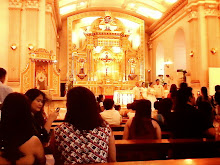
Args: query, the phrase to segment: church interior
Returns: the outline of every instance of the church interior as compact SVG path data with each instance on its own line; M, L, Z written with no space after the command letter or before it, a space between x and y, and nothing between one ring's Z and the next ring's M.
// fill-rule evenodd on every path
M30 88L37 87L43 90L48 90L55 96L61 96L61 89L65 91L69 86L82 85L88 87L96 94L112 95L114 90L121 89L129 89L133 87L136 81L149 83L159 77L170 85L174 83L179 84L185 76L186 82L191 86L199 90L203 86L209 87L212 95L214 87L219 81L219 77L220 57L218 52L220 39L219 22L219 5L218 0L207 1L191 0L159 0L143 1L121 0L104 2L99 0L4 0L1 3L1 12L2 17L1 22L1 55L0 66L7 70L7 84L12 87L15 91L24 92Z
M122 97L119 103L124 105L133 101L132 91L136 82L149 84L157 79L162 83L167 83L169 88L172 84L186 83L192 88L195 95L203 87L207 87L210 96L215 94L215 86L220 84L220 0L214 0L94 0L0 0L0 13L1 17L0 24L0 66L8 71L5 84L11 87L14 91L23 93L32 88L36 88L46 93L49 99L44 110L49 113L58 107L61 107L59 119L63 119L66 111L66 95L68 90L76 86L83 86L91 90L96 96L103 95L107 98Z

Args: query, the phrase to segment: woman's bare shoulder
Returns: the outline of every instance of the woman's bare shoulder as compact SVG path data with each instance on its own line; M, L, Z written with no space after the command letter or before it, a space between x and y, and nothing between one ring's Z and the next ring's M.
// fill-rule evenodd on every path
M134 117L132 117L128 119L126 123L126 126L130 127L130 126L132 122Z
M34 145L38 144L42 144L41 143L40 139L36 136L32 136L27 142L26 140L26 143L30 143Z
M24 143L24 144L20 146L20 150L23 151L32 151L36 150L36 147L37 149L39 145L43 145L42 144L38 137L37 136L33 136L28 140Z
M159 124L156 122L158 121L152 120L151 119L153 127L155 128L159 127Z

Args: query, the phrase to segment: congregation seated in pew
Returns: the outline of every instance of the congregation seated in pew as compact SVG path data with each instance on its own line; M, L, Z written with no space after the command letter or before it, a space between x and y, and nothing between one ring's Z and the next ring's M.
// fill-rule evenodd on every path
M31 104L31 108L32 118L35 134L41 141L44 145L47 145L48 141L49 143L50 138L49 134L52 123L57 117L59 115L59 111L55 111L51 112L47 117L46 114L44 111L44 106L47 99L46 96L46 94L38 89L32 88L34 89L29 89L25 94L29 100Z
M135 112L136 109L135 104L137 102L134 102L130 104L127 104L127 112L128 110L127 114L128 118L133 118L135 115L136 110Z
M64 122L55 128L51 140L51 147L55 160L55 164L77 164L100 163L112 162L116 161L116 153L115 148L114 137L110 127L102 118L98 112L98 109L94 94L88 89L84 87L75 87L68 91L67 96L67 111L66 116Z
M155 102L155 104L158 104L158 111L156 117L155 115L155 119L159 122L158 123L160 126L162 131L168 131L170 130L168 124L168 123L171 119L170 120L171 115L172 111L171 113L172 106L173 104L171 99L167 98L165 98L158 102Z
M135 105L136 109L135 117L129 119L126 124L125 127L124 132L123 139L161 139L161 130L159 124L155 121L151 119L151 102L148 100L147 100L141 99L143 100L138 100Z
M201 112L194 107L195 105L195 98L192 92L192 88L190 87L184 87L178 91L176 107L174 112L172 114L171 119L169 124L172 132L174 136L174 138L202 138L205 136L210 136L215 137L215 130L213 126L213 123L208 120L205 117Z
M0 164L37 164L42 165L46 163L43 146L39 138L35 134L33 125L32 120L31 107L27 97L22 94L18 93L10 93L5 99L2 106L1 110L0 133Z
M112 107L114 107L114 103L113 99L105 99L103 103L104 107L105 110L102 112L100 114L103 119L104 120L111 126L119 126L122 120L122 116L120 115L119 111L116 110Z
M119 117L120 121L117 125L112 124L110 129L108 124L102 118L98 112L94 94L86 88L82 87L76 87L69 91L74 93L67 95L67 113L64 122L65 123L57 122L52 123L55 125L60 125L53 130L55 131L52 135L51 144L52 150L57 164L65 162L72 163L84 163L103 162L116 161L116 153L115 149L114 136L121 140L123 135L125 139L134 139L129 141L120 140L116 140L117 158L120 161L126 161L131 160L132 156L136 160L167 159L168 153L172 153L170 158L200 157L217 156L219 155L219 141L207 141L191 138L203 138L205 134L214 137L215 131L212 122L210 119L210 110L206 111L205 104L201 103L204 107L197 109L194 108L194 99L192 93L192 89L188 87L180 90L177 96L177 102L175 111L171 113L170 110L172 105L169 99L165 99L161 101L162 108L167 108L166 105L170 105L169 106L166 112L161 112L165 122L171 126L171 132L161 132L160 127L157 122L151 119L151 103L147 100L138 100L135 106L136 112L135 117L127 118L123 118ZM105 159L93 159L93 161L83 158L85 153L81 149L76 158L73 158L71 154L79 151L73 151L71 146L66 152L67 147L63 145L63 140L71 145L78 146L84 146L84 142L95 137L95 141L102 139L99 135L104 133L107 141L105 151ZM120 115L118 111L113 110L114 102L110 99L106 99L105 111L101 113L115 111ZM161 139L161 134L165 135L169 138L173 137L171 133L174 133L174 138L189 138L187 139L180 139L174 140L170 139L154 140L157 139ZM24 141L24 143L20 145L19 150L23 152L23 147L28 141ZM84 90L84 92L75 93L71 90L77 90L75 89ZM18 157L17 161L26 160L26 156L22 157ZM93 149L89 148L89 152L85 154L97 154L93 152ZM0 161L14 161L14 160L2 158ZM42 159L37 161L45 161L43 152L41 152ZM127 123L125 125L121 125L122 121ZM74 133L79 139L74 139ZM184 148L187 154L182 153ZM43 105L39 107L39 111L43 106ZM84 149L88 152L88 147ZM35 97L31 100L34 100L38 97ZM2 118L5 118L4 112ZM2 144L6 146L6 143L0 143ZM202 145L205 149L202 151ZM1 123L0 128L4 125ZM2 149L0 152L5 153ZM167 117L168 113L170 113L169 117ZM36 136L35 140L39 140ZM33 108L28 110L33 111ZM187 147L191 148L188 151ZM60 137L67 137L64 139ZM84 95L81 97L78 95ZM81 143L78 143L80 139Z

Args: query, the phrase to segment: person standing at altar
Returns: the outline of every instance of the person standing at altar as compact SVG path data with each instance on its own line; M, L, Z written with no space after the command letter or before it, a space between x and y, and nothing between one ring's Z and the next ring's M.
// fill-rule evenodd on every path
M147 99L147 89L145 81L144 83L143 81L141 86L142 88L142 99Z
M163 86L164 90L164 98L168 98L167 97L169 93L168 84L166 83L165 82Z
M9 86L5 85L4 84L7 72L6 71L4 68L0 68L0 105L2 104L4 100L7 95L13 92L11 88Z
M164 98L164 89L162 85L160 85L160 80L158 79L156 79L156 84L154 86L155 92L155 96L158 101L159 101Z
M119 112L120 111L118 111L114 109L113 110L114 104L114 103L113 99L105 99L103 103L104 107L105 110L102 112L100 114L103 119L104 120L111 126L116 126L120 125L120 124L122 120L122 118Z
M151 83L150 81L149 86L147 89L147 100L151 101L151 105L153 111L154 109L154 104L157 100L155 96L155 91L154 86L152 81Z
M142 99L142 87L140 87L139 82L136 82L134 89L133 87L134 100L138 100Z

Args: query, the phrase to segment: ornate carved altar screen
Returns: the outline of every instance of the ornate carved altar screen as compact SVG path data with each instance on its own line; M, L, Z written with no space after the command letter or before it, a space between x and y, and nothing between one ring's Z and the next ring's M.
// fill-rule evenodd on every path
M47 93L48 94L55 96L60 96L60 78L55 66L56 59L55 55L51 54L53 53L48 51L44 49L38 49L31 52L29 54L29 62L26 69L21 74L21 92L25 93L28 89L35 88L37 88Z
M145 77L144 75L145 71L145 59L144 21L134 17L125 14L114 12L89 12L72 16L68 18L68 39L69 69L68 67L69 80L75 85L82 85L88 87L96 94L113 95L114 90L119 89L131 89L134 85L134 81L144 81Z

